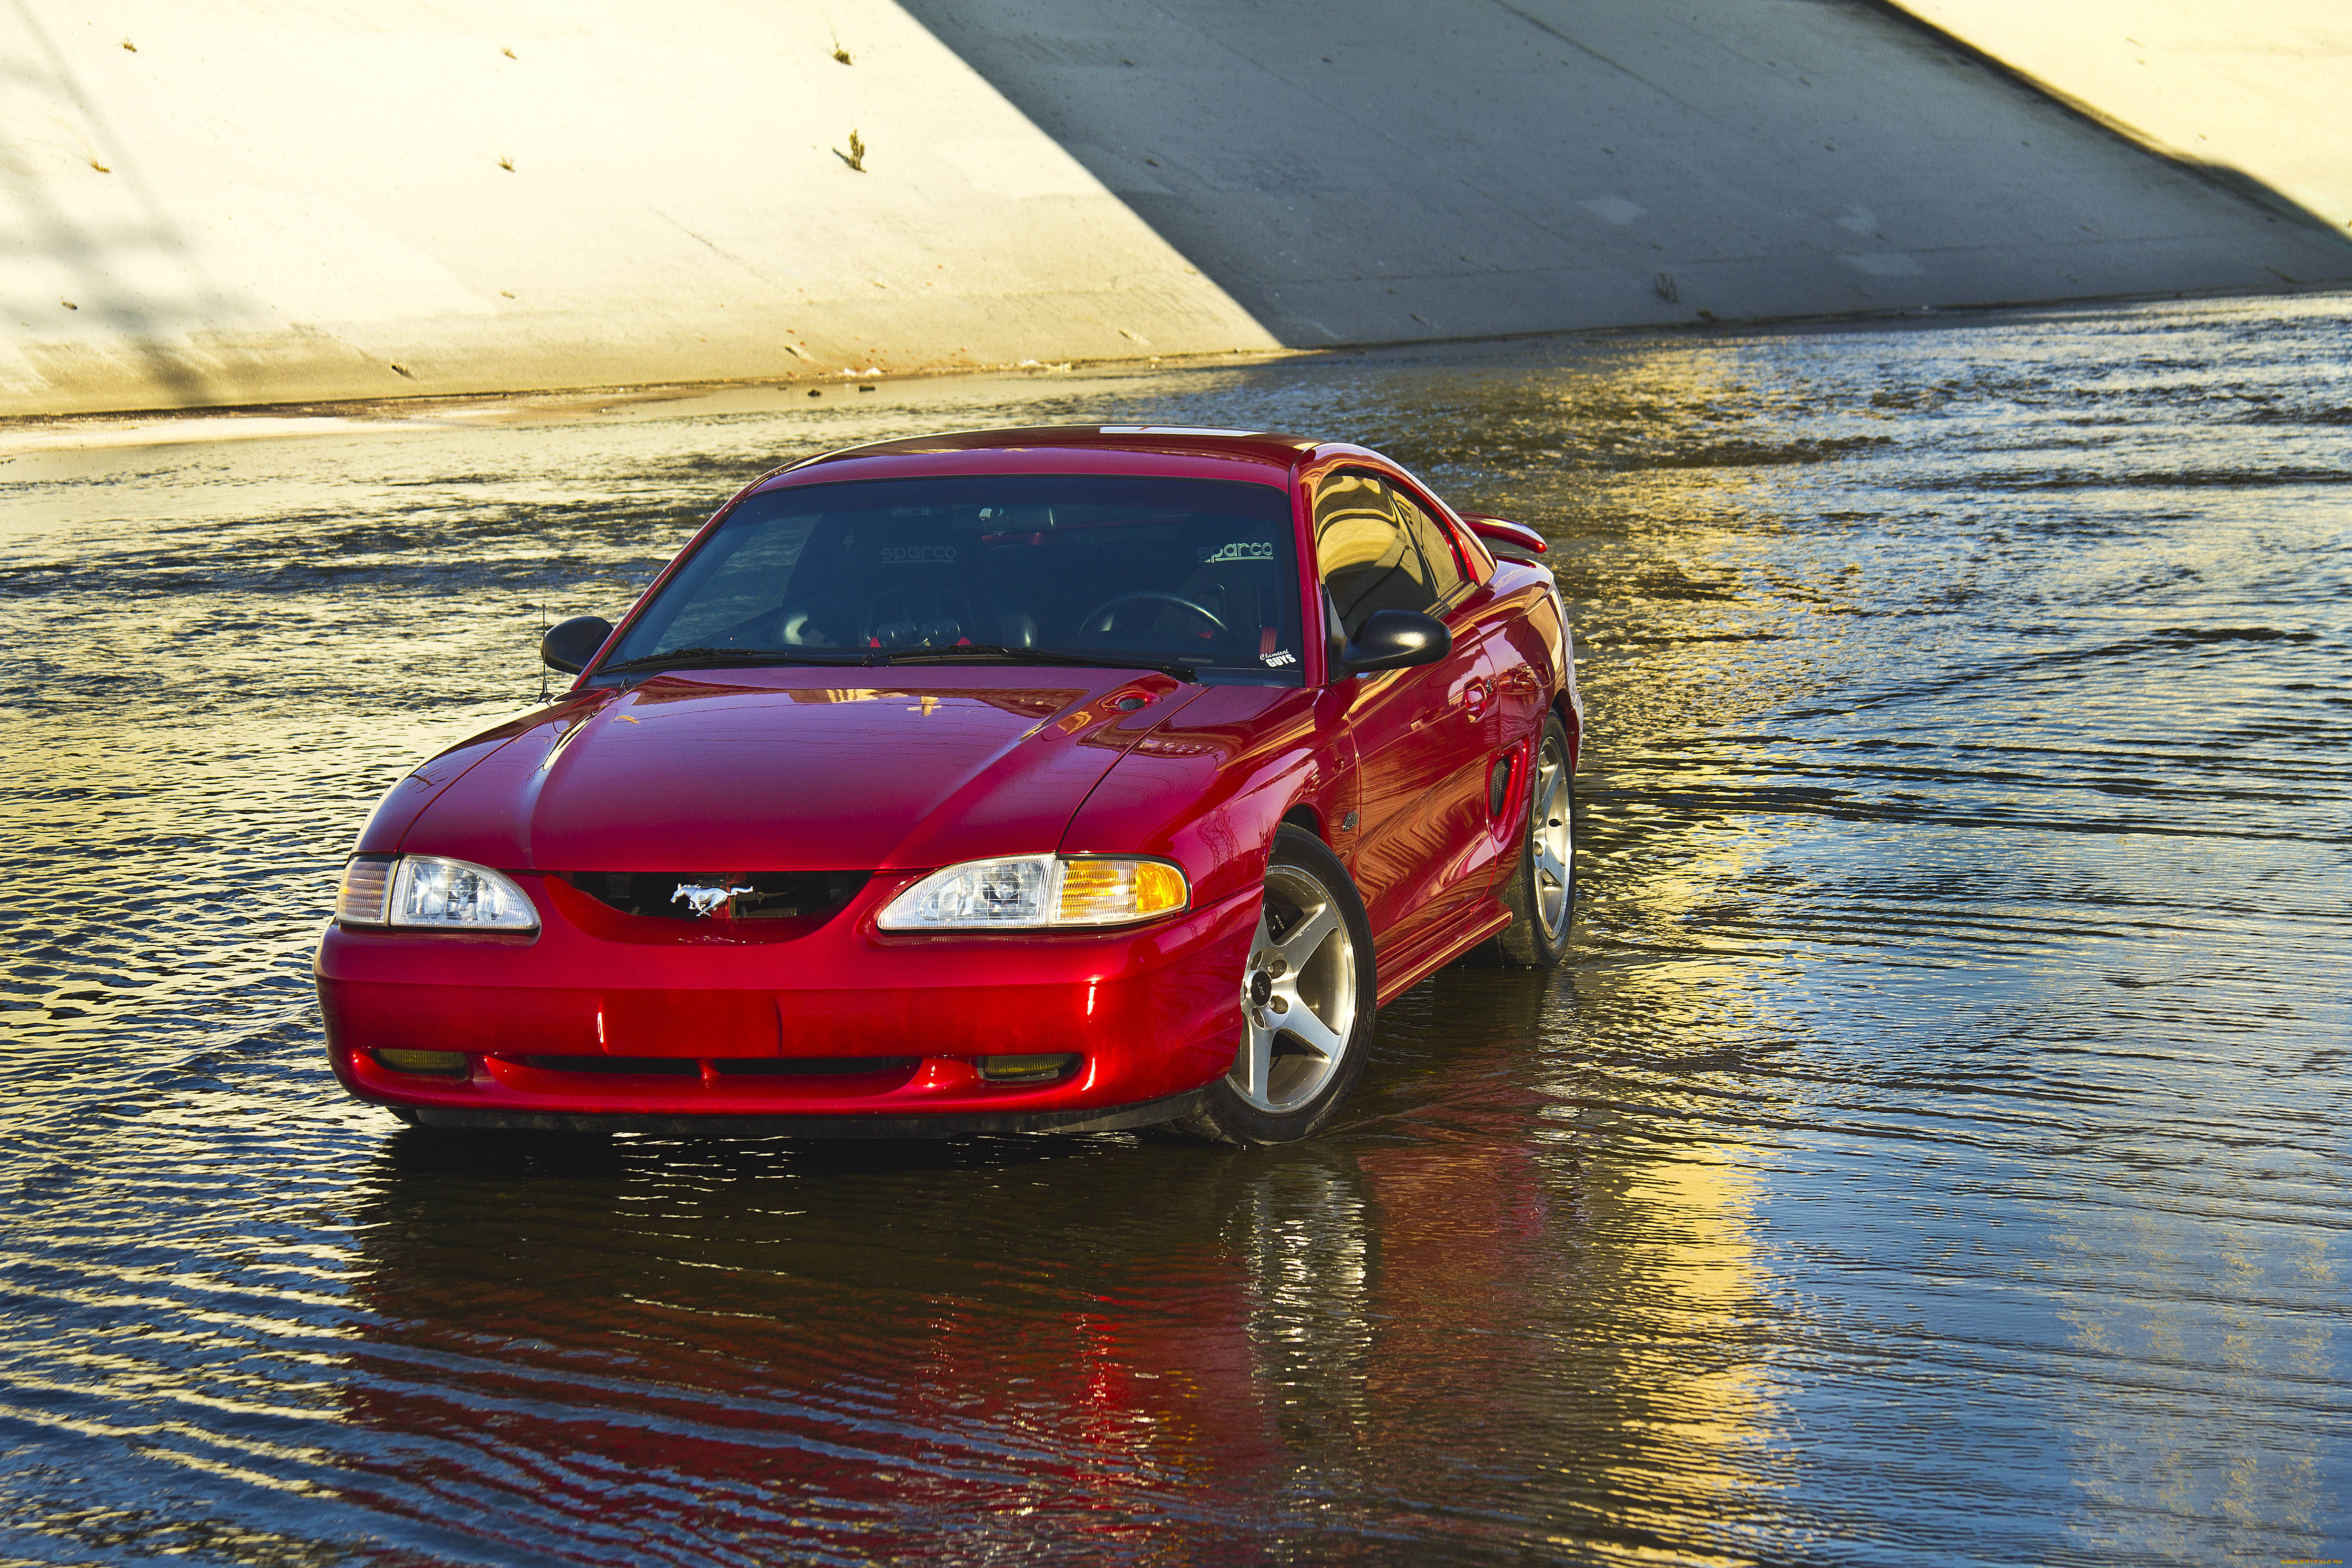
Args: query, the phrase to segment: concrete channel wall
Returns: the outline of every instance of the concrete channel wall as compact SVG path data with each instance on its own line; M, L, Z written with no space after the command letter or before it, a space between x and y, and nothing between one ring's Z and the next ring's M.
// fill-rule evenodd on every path
M1532 330L2276 286L2352 272L2352 247L2146 152L1890 11L1845 0L1355 0L1346 7L1165 0L1147 9L1111 0L906 0L909 9L1286 343L1300 346Z
M2167 155L2283 197L2340 234L2352 225L2352 6L2342 0L2263 0L2252 5L2195 0L1900 0L1906 12L1960 38L2099 121Z
M0 413L27 414L942 369L2193 290L2257 288L2352 277L2352 249L2318 221L2199 177L1869 0L1353 0L1340 7L1298 0L831 0L827 2L520 0L494 8L415 0L0 0ZM1929 20L1963 33L1967 0L1946 0Z
M373 397L916 368L1276 346L1249 316L934 37L887 0L773 5L763 0L521 0L488 6L420 0L0 0L0 44L13 84L0 103L0 174L11 235L0 257L0 412L26 413Z

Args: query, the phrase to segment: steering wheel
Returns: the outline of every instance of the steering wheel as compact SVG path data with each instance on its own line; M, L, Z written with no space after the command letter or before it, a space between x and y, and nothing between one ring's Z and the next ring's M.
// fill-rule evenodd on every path
M1219 634L1230 640L1233 634L1220 618L1204 607L1174 592L1160 591L1137 591L1117 595L1100 604L1081 619L1078 630L1083 632L1108 631L1109 612L1125 603L1148 601L1166 603L1188 612L1204 621ZM1095 625L1099 620L1104 625Z

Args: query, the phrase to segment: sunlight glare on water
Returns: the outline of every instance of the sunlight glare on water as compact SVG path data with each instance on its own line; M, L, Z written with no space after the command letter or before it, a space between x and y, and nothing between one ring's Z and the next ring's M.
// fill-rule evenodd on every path
M0 577L15 632L0 662L6 929L0 1522L12 1562L751 1563L1032 1556L1094 1562L2247 1563L2352 1556L2352 1351L2346 1343L2352 707L2352 301L2337 295L1779 332L1616 336L1230 366L721 393L597 413L415 414L302 437L70 447L52 426L0 431ZM375 797L420 756L533 705L547 619L617 611L709 511L763 468L830 446L931 429L1068 420L1254 426L1365 441L1409 463L1453 502L1539 527L1573 605L1588 711L1579 943L1556 976L1456 967L1384 1011L1373 1073L1342 1127L1310 1145L1235 1154L1119 1135L898 1145L423 1137L341 1096L326 1071L307 968L338 863Z

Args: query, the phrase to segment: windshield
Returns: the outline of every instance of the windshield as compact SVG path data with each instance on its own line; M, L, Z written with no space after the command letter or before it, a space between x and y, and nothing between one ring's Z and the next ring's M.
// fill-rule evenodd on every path
M1286 490L1248 483L1126 476L976 476L803 486L756 495L740 505L644 610L605 665L690 652L853 659L884 650L980 648L1110 655L1116 663L1157 658L1192 667L1203 681L1299 684L1299 600L1292 517Z

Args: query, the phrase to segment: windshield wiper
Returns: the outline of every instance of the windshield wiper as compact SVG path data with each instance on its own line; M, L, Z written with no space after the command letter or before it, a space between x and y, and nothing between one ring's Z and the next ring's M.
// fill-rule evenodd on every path
M951 662L968 656L997 662L1158 671L1187 684L1196 683L1195 666L1180 661L1026 647L1016 648L1000 644L961 644L950 646L927 646L886 650L878 660L869 657L868 662L890 664L920 661Z
M595 674L656 670L673 667L787 664L855 664L866 662L856 650L845 650L833 657L821 653L776 650L748 650L699 646L679 649L600 666Z

